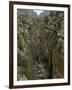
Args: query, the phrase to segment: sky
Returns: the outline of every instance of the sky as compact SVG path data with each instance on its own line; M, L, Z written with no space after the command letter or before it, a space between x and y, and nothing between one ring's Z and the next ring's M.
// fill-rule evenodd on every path
M37 15L40 15L41 12L42 14L43 10L38 10L36 9L33 11L37 13Z

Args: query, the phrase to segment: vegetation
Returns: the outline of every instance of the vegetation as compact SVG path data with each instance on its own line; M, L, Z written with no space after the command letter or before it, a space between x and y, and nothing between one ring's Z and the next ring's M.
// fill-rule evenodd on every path
M63 78L64 76L64 12L62 11L49 11L48 14L46 13L47 11L42 12L39 16L32 10L30 10L18 9L17 12L17 63L17 79L20 80L25 80L42 79L46 79L59 78Z

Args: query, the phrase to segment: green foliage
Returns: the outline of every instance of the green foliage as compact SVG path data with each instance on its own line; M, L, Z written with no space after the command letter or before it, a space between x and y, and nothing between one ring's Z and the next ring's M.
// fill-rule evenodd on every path
M44 19L45 24L48 24L48 16L45 16Z
M32 71L25 67L21 67L21 65L19 70L18 68L18 74L23 75L25 75L28 80L30 80L34 79L34 77Z
M28 64L28 62L25 58L24 60L24 56L23 58L18 52L18 58L17 56L18 60L18 66L20 66L24 68L27 68Z
M37 16L36 15L36 14L33 15L34 12L32 10L32 15L30 11L31 10L18 10L17 17L17 58L18 62L17 64L19 68L20 66L20 70L18 67L18 74L21 75L25 75L28 80L35 79L41 79L43 77L44 79L49 78L54 78L54 72L56 72L56 70L52 71L54 70L51 70L55 68L53 62L54 64L60 55L62 60L63 60L64 50L63 46L64 44L64 40L60 37L59 39L58 35L59 31L63 34L64 26L64 12L60 11L51 11L49 15L41 16L43 17ZM46 26L50 27L51 29L48 29L43 26L43 24ZM62 75L63 75L63 71L62 73L59 74ZM54 29L56 31L53 31ZM58 63L59 62L55 63L58 64ZM45 76L42 75L46 74L45 75ZM19 79L21 77L20 75ZM57 75L56 78L58 77ZM52 28L53 30L51 30ZM53 61L54 59L54 63ZM29 12L29 15L28 13ZM62 66L63 68L63 65Z
M63 22L64 24L64 13L62 12L55 11L51 11L50 15L49 16L45 16L44 19L45 24L46 24L53 28L54 29L58 30L62 28L63 28L64 25ZM63 24L63 25L62 25L62 24Z

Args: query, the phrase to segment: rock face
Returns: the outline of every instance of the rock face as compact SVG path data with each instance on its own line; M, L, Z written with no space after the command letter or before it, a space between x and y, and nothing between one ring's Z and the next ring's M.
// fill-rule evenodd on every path
M46 79L59 78L63 78L64 76L64 35L64 12L58 11L46 11L42 12L38 17L37 15L33 10L25 9L18 9L17 12L17 63L17 79L20 80L29 80Z
M32 9L18 9L18 13L22 14L23 15L33 16L31 17L35 16L33 17L37 16L37 12L36 14Z

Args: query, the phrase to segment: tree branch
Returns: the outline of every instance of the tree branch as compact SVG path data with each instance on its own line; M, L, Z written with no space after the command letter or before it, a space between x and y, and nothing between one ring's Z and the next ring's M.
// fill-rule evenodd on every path
M50 31L52 31L56 33L57 33L57 31L43 24L42 24L44 28Z
M64 36L58 36L58 38L62 38L64 41Z
M42 24L44 28L48 30L48 31L52 31L56 33L58 37L58 38L62 38L64 41L64 36L62 34L62 36L57 34L59 33L55 30L43 24Z

